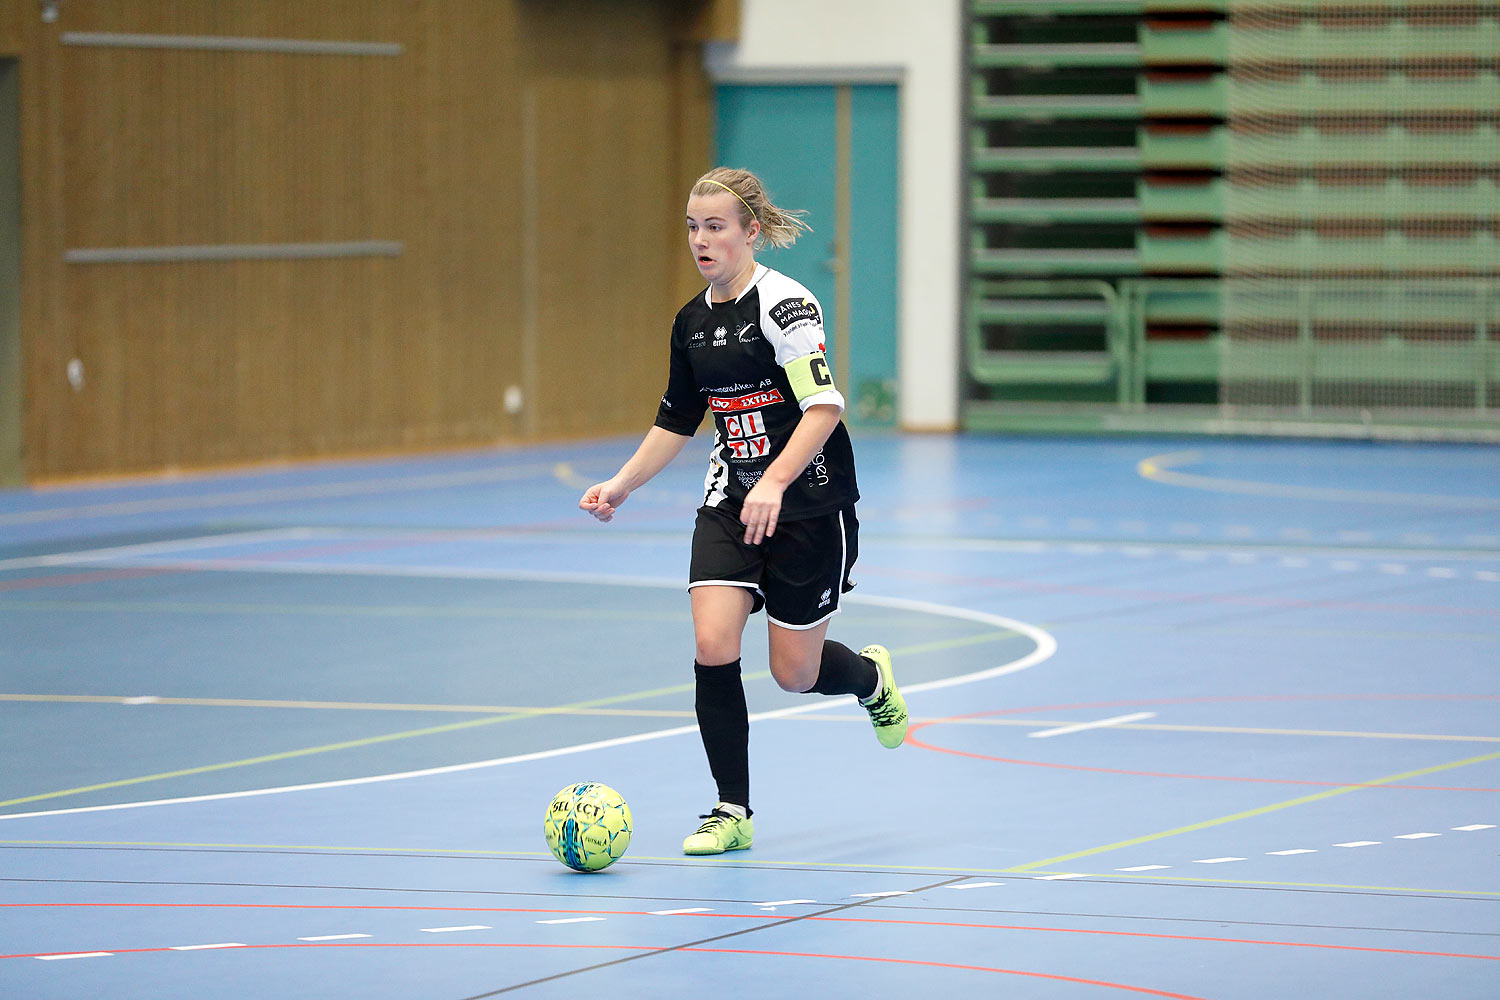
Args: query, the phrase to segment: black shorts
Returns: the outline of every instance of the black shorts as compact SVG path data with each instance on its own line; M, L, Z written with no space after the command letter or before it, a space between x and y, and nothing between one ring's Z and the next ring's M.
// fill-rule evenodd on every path
M778 523L774 534L758 545L744 544L745 527L735 515L710 506L699 508L692 543L689 589L706 585L744 586L754 593L753 613L765 606L770 622L790 629L805 630L820 624L840 611L840 596L854 586L848 575L858 555L858 523L853 507L806 519Z

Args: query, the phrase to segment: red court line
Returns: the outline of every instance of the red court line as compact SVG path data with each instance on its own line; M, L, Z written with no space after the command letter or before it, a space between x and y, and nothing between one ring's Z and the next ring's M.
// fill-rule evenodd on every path
M816 923L843 923L921 927L938 927L1106 936L1190 942L1242 944L1431 957L1458 958L1500 961L1500 956L1475 954L1287 941L1169 934L1148 932L946 921L930 921L867 917L807 916L801 920ZM178 903L77 903L3 903L0 908L257 909L418 912L549 914L625 916L662 916L651 912L584 909L312 904ZM755 920L775 922L786 918L763 913L695 913L670 916ZM34 957L30 955L0 955L0 959ZM171 949L138 949L142 951L162 951Z
M1138 699L1010 708L950 716L911 725L904 743L916 748L974 759L1027 766L1111 774L1249 783L1264 783L1326 787L1481 792L1497 793L1500 789L1465 786L1438 786L1386 783L1341 782L1162 772L1066 764L997 756L943 747L915 738L915 733L928 727L961 720L1042 712L1076 711L1130 707L1196 704L1230 704L1247 702L1409 700L1500 700L1498 695L1353 694L1349 695L1286 695L1208 696L1184 698Z
M1461 607L1437 605L1393 604L1362 601L1268 597L1234 594L1214 594L1197 591L1177 591L1048 583L1026 578L964 575L932 571L909 570L886 567L870 567L863 571L865 576L876 575L925 583L982 586L1040 594L1064 594L1176 603L1243 606L1262 608L1317 609L1389 613L1425 614L1473 617L1497 617L1500 612L1484 607Z
M170 568L130 568L100 570L83 573L58 574L17 578L0 581L0 591L13 591L76 585L113 580L139 578L172 574L178 571Z
M23 577L0 581L0 591L26 590L175 574L186 574L194 571L192 566L167 564L159 566L138 566L74 573ZM380 539L339 542L275 549L250 555L216 557L208 562L220 569L231 568L236 562L293 561L313 556L323 556L393 548L408 544L405 540ZM224 547L234 547L232 540Z
M431 943L312 943L253 945L223 950L228 952L291 948L469 948L595 950L644 952L673 952L766 957L789 957L877 963L1002 974L1104 987L1176 1000L1208 1000L1208 998L1107 981L1013 969L874 956L842 955L764 950L586 944L435 942ZM126 949L108 953L115 955L171 952L168 948ZM26 955L0 955L0 960L11 958L40 958L73 952Z

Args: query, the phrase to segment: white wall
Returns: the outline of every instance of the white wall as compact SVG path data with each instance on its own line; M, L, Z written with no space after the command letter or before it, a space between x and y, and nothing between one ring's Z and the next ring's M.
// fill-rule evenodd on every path
M957 426L960 331L960 256L961 0L741 0L742 24L738 43L709 46L707 62L710 74L718 79L786 82L890 80L900 81L900 154L899 345L900 423L907 429L942 430Z

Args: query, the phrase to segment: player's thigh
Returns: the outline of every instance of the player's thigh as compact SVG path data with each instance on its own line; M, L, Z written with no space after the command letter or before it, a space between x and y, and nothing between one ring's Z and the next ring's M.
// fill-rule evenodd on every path
M698 662L708 665L716 665L732 662L740 657L740 640L746 618L763 605L760 583L765 561L764 547L746 545L743 540L743 527L733 515L712 507L703 507L698 512L692 542L689 582Z

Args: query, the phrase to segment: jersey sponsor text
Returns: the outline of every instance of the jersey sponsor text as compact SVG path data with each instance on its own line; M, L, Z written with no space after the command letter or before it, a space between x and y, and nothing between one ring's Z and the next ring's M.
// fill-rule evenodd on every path
M711 409L715 412L729 412L759 408L784 401L782 394L775 388L730 398L714 396L709 399Z
M778 303L769 310L770 318L783 330L789 330L801 323L822 323L817 306L811 300L788 298Z

